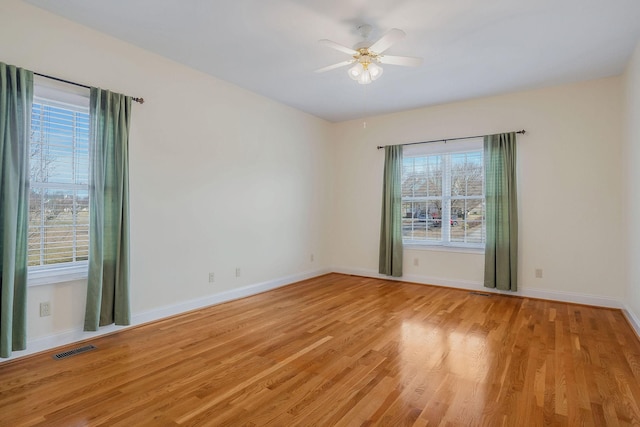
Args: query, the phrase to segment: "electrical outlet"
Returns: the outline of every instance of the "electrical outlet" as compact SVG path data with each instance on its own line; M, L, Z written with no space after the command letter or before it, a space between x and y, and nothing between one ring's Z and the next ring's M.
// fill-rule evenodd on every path
M213 272L210 272L209 275L209 283L213 283L215 280L215 276Z
M239 267L237 269L236 267L235 273L236 277L240 277L241 273L241 271Z
M419 266L419 260L418 258L414 258L413 263L414 266Z
M310 256L310 262L314 262L314 255L313 252Z
M542 278L543 276L543 269L539 268L536 268L535 271L535 277L538 278Z
M51 315L51 307L50 302L43 302L41 303L40 304L40 317L46 317Z

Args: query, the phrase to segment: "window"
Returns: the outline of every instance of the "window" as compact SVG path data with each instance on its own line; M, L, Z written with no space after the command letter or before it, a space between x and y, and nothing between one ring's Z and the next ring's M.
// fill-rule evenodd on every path
M33 101L30 150L30 184L28 242L28 262L30 273L47 272L69 267L82 269L86 277L89 239L89 190L88 186L89 164L89 121L88 94L81 95L35 84Z
M403 243L408 244L432 245L458 247L484 248L485 237L484 164L483 158L482 139L478 138L470 141L450 143L428 144L405 147L403 158L402 187L402 215Z

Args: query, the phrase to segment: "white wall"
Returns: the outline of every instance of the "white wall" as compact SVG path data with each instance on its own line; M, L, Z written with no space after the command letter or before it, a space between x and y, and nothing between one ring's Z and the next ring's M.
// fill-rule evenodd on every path
M369 118L365 130L361 119L334 125L335 186L340 189L335 196L333 263L339 271L375 274L377 270L381 188L384 154L376 145L406 143L449 137L487 134L526 129L527 135L518 137L519 198L520 212L519 283L527 295L575 300L578 295L582 301L617 306L625 292L623 283L625 260L622 229L622 175L620 165L622 141L622 78L610 78L596 81L480 99ZM484 261L482 254L405 250L405 278L421 282L466 287L481 287ZM543 268L543 279L534 279L535 268ZM413 266L416 257L420 266Z
M329 123L254 94L16 0L3 0L0 4L0 61L59 77L145 98L145 105L133 105L130 150L131 236L131 282L133 319L151 319L155 314L168 314L167 307L189 308L203 301L216 301L216 295L239 296L243 287L261 284L263 289L326 271L329 265L326 236L330 189L327 182L330 148L328 141ZM59 335L77 338L82 325L86 281L31 287L28 292L28 339L45 347L58 341L46 339ZM52 317L39 318L38 303L52 301ZM215 284L208 283L208 272L215 272ZM235 267L241 268L241 277L235 278Z
M625 120L625 143L624 158L626 190L624 201L624 211L626 215L627 257L627 286L625 299L628 313L636 325L636 329L640 332L640 221L637 216L640 211L640 169L638 165L640 161L640 44L639 42L630 61L624 76L625 82L626 103Z

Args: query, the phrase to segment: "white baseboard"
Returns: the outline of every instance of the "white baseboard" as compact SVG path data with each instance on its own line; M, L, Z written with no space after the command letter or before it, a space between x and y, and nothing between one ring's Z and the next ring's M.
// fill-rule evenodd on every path
M485 288L481 282L447 279L417 275L405 275L399 278L390 277L380 274L373 270L357 269L336 267L332 270L338 273L385 279L440 286L475 291L480 291L488 293L494 293L540 299L580 304L611 308L623 309L623 303L617 299L604 296L558 291L535 289L523 287L516 292L503 291L489 288Z
M89 339L126 329L146 323L159 320L182 313L258 294L304 280L330 273L332 269L322 269L315 271L288 276L226 291L216 294L163 307L132 315L132 324L128 326L119 326L111 325L103 327L98 331L92 332L87 332L80 329L74 329L27 341L27 349L23 351L14 351L11 357L3 359L0 363Z
M258 294L304 280L330 273L332 269L321 269L316 271L293 275L246 286L241 288L233 289L205 297L184 302L173 305L160 308L134 315L132 321L137 325L161 319L189 311L214 305Z
M520 295L525 297L563 302L610 308L623 309L623 301L614 298L603 296L579 293L535 289L524 287Z
M634 330L637 336L640 338L640 318L626 303L622 311L623 313Z
M389 280L401 281L421 284L441 286L460 289L473 290L484 289L481 283L472 281L454 280L415 275L404 275L401 277L393 277L384 275L372 270L347 268L341 267L334 267L333 272L350 275L377 278Z

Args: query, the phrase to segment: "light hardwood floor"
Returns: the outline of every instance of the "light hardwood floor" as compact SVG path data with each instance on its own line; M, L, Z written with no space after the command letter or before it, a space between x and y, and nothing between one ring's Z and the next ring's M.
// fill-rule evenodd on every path
M193 312L90 341L99 349L62 360L53 360L51 355L66 348L0 365L0 426L46 425L67 426L93 425L118 426L210 425L215 426L413 426L445 426L640 425L640 343L620 311L507 296L478 296L465 291L335 274L330 274L263 294Z

